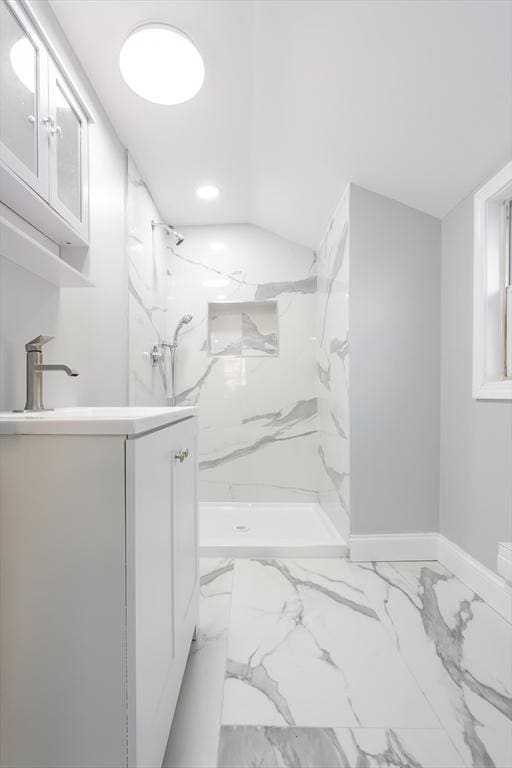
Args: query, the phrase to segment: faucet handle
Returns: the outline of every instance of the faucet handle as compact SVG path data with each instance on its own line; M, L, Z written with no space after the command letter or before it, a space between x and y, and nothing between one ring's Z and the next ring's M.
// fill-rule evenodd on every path
M41 347L49 342L56 337L51 336L39 335L39 336L30 341L26 343L25 348L27 352L34 351L41 351Z

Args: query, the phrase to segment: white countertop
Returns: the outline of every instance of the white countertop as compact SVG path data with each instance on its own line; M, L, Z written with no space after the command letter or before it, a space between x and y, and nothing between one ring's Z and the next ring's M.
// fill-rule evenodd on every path
M173 424L198 413L196 407L76 407L74 408L61 408L50 411L30 413L0 412L0 434L6 435L29 434L90 435L123 435L132 436Z

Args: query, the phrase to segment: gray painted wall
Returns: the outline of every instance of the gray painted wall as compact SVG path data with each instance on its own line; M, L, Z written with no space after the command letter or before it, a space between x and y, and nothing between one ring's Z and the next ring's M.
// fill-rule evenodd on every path
M385 197L352 185L350 196L350 348L351 522L351 533L380 533L434 531L438 526L439 494L439 410L441 275L441 221Z
M473 200L468 196L442 222L442 328L440 530L446 536L489 568L497 570L497 542L512 540L512 403L504 401L476 401L472 399L472 310Z

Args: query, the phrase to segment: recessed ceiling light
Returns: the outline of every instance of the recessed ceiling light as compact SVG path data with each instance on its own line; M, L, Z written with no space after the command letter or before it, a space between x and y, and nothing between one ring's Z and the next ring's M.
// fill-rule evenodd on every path
M196 192L198 197L203 199L208 200L214 199L218 197L220 193L220 188L214 185L209 184L198 187Z
M224 250L225 246L224 243L220 242L213 242L209 245L211 250L216 252Z
M180 31L167 24L152 23L140 26L131 33L121 48L119 59L121 73L128 86L141 97L151 102L163 105L173 105L183 103L195 96L202 86L204 78L204 65L201 55L190 39Z

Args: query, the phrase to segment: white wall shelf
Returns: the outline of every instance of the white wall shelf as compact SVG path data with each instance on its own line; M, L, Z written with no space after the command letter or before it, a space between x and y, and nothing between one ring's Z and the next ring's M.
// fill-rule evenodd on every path
M61 287L94 287L93 283L81 270L62 258L60 247L38 231L6 206L0 203L0 255L49 282ZM72 256L77 259L77 266L87 258L87 249L71 248Z

